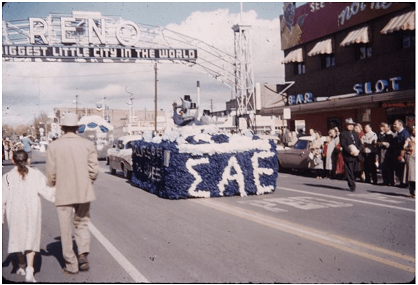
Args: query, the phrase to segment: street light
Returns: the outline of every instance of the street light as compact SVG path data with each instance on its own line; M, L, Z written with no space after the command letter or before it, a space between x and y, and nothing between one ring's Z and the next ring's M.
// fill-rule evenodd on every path
M78 96L80 95L76 95L76 101L75 99L76 109L76 114L78 117Z
M129 101L125 103L128 105L129 105L129 134L131 134L132 124L132 108L133 102L134 96L133 98L133 93L132 93L127 90L127 86L126 85L125 90L126 92L130 94L129 99Z
M103 97L103 119L105 119L105 111L106 107L105 102L106 97Z

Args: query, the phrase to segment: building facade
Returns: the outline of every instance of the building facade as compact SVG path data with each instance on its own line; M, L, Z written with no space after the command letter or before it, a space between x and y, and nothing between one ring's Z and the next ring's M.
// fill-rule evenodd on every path
M370 123L375 131L381 122L393 123L394 119L401 119L409 126L415 125L415 3L377 2L372 3L352 2L343 3L311 2L297 8L291 3L284 3L284 13L281 17L282 50L284 50L285 78L288 88L278 96L273 104L263 106L259 114L283 116L285 109L290 110L291 116L288 125L295 128L295 122L303 121L306 129L315 128L325 133L333 126L341 127L345 119L349 117L362 124Z

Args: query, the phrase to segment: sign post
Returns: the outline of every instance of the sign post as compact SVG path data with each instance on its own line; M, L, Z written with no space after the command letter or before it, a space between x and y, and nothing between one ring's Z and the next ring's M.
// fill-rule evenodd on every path
M157 77L157 63L156 61L154 65L155 75L155 113L154 117L155 123L155 132L157 132L157 80L158 82Z

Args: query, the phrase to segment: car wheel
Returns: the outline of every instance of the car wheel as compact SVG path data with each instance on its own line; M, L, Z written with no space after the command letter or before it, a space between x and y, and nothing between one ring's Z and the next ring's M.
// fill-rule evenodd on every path
M132 174L131 170L130 172L125 166L123 169L124 178L129 179L131 178Z
M114 175L116 174L116 170L112 168L112 167L109 163L109 169L111 174Z

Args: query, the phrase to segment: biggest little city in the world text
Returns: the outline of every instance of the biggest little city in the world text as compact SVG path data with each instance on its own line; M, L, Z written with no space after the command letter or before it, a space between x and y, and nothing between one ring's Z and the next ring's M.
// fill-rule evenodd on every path
M89 58L100 59L170 59L174 60L179 59L183 59L196 60L197 56L197 50L193 49L154 49L132 48L93 47L78 47L70 46L66 47L60 46L40 46L6 45L2 45L2 55L5 57L23 57L28 58L35 57L48 58L89 59Z

